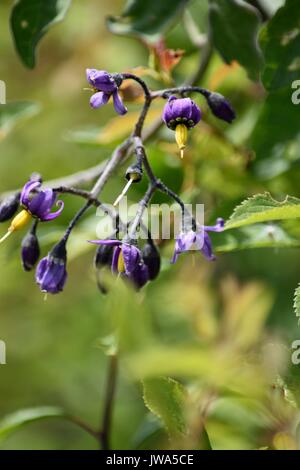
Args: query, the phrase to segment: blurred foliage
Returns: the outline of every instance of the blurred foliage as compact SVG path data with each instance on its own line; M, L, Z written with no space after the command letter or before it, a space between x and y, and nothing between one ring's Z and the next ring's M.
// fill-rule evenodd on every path
M150 160L157 175L188 202L205 204L207 221L220 216L228 219L225 232L212 237L218 260L210 264L198 254L182 255L175 266L170 267L173 245L158 240L163 258L161 276L138 294L106 272L110 293L105 297L97 290L92 262L92 246L85 243L99 228L99 218L91 213L73 233L69 244L69 281L63 294L43 299L30 274L22 272L18 255L22 234L15 234L0 251L2 269L1 288L0 338L7 344L7 365L0 366L0 385L1 449L63 449L98 448L95 439L63 418L76 415L97 429L103 408L107 361L118 349L121 361L112 427L112 447L120 449L144 448L219 449L299 449L300 366L291 363L292 341L300 338L293 306L293 293L299 282L299 108L291 102L291 81L298 76L299 9L296 1L274 2L259 0L272 17L259 29L261 14L248 1L172 2L133 0L73 1L63 22L51 29L40 44L39 58L32 72L23 67L13 49L8 20L11 14L11 2L4 0L0 6L0 39L3 59L0 65L0 78L7 83L8 104L0 107L2 192L21 186L34 170L48 179L79 171L106 159L118 142L129 134L141 105L141 97L133 86L121 90L130 112L123 118L116 118L109 104L103 111L89 110L84 71L88 66L113 71L135 70L154 89L182 83L195 72L199 59L199 37L204 39L212 26L215 50L200 84L228 96L239 116L230 127L209 114L206 103L196 96L203 111L203 121L192 131L184 160L180 161L171 130L163 128L146 144ZM33 67L37 40L60 16L68 2L51 2L63 9L48 9L30 36L30 43L24 43L24 32L14 29L15 43L26 64ZM66 210L52 225L43 224L38 231L44 254L57 240L81 203L65 195ZM101 199L112 203L123 184L123 167L102 194ZM145 181L130 189L130 202L137 202L147 187ZM163 106L163 101L155 103L148 117L147 127L157 120ZM37 10L26 10L21 20L33 21ZM130 36L118 37L107 31L104 20L109 17L110 29ZM295 309L299 317L299 287L295 299ZM26 2L18 1L11 20ZM158 195L153 202L168 202L165 196ZM261 69L262 82L252 80ZM160 12L153 23L149 12ZM173 51L185 51L178 60ZM188 7L190 14L187 18L182 6Z

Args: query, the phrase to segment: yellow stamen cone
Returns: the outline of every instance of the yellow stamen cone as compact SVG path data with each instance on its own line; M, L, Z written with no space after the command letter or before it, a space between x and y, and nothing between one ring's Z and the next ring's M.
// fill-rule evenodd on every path
M181 158L183 158L184 151L186 144L188 136L188 129L186 125L184 124L179 124L176 126L175 133L175 138L180 151Z
M16 215L12 221L7 233L0 239L0 243L1 243L13 232L22 228L28 223L31 218L31 216L28 211L27 212L24 208L20 213Z
M125 265L123 255L121 251L118 258L118 272L120 273L124 273L125 271Z

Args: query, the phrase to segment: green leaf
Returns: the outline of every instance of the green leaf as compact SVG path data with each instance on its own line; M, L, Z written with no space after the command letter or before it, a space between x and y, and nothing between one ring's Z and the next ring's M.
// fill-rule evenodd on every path
M263 61L257 38L259 28L261 23L259 15L256 9L242 0L210 0L210 4L209 16L213 41L216 48L225 61L225 62L230 63L235 60L245 67L251 79L257 80L262 67Z
M225 225L225 229L230 229L252 224L274 220L278 220L291 219L300 217L300 199L294 197L288 196L282 201L277 201L273 199L269 193L255 195L247 199L237 206L230 218Z
M33 116L37 114L41 109L39 103L29 102L21 102L8 102L10 103L0 105L0 141L4 139L13 128L21 121L25 119Z
M267 248L277 248L300 247L300 240L292 236L284 229L280 226L269 223L270 224L256 224L249 226L242 227L241 229L233 232L223 232L214 237L214 242L213 244L216 252L223 253L248 249Z
M265 67L262 75L263 83L268 90L273 90L284 87L290 87L293 81L299 78L300 66L300 12L298 0L287 0L284 6L278 10L274 17L268 22L261 32L260 41L264 54L265 60Z
M116 34L131 35L137 35L148 39L156 40L173 25L175 19L179 16L183 9L187 4L189 0L128 0L125 8L121 16L115 17L109 17L107 20L107 25L110 31Z
M144 402L150 411L162 420L167 431L171 436L185 432L185 412L184 408L185 396L185 389L180 383L170 378L164 377L153 378L144 380L143 385L144 390L143 394Z
M55 407L46 407L31 408L18 411L7 416L0 422L0 440L5 438L22 427L30 423L41 420L49 418L65 418L66 414L61 408Z
M12 9L11 20L11 27L14 39L16 49L23 63L29 68L34 68L36 62L35 53L36 46L51 26L57 23L63 19L72 0L18 0Z
M300 320L300 283L299 285L295 291L294 300L294 307L296 315Z
M269 94L260 113L256 124L253 130L250 143L256 154L256 158L254 162L254 169L261 177L271 177L274 170L272 161L270 165L271 159L276 159L284 170L288 168L286 164L291 163L288 159L289 151L289 147L293 148L296 144L296 135L300 136L299 129L299 106L292 103L292 90L288 87Z

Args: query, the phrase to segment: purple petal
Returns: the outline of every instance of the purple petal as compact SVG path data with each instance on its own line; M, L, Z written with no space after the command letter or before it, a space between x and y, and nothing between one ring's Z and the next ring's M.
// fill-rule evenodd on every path
M125 269L126 275L130 275L136 267L139 262L141 257L140 250L136 247L135 246L130 244L126 243L122 244L122 252L124 260Z
M117 86L111 75L107 72L102 70L92 69L87 69L86 72L87 81L95 88L100 91L102 91L106 93L111 93L117 89Z
M206 232L202 232L204 233L204 236L202 240L202 246L201 250L203 254L207 259L211 261L215 260L215 256L212 251L212 244L210 238Z
M47 257L43 257L45 258L41 259L37 267L35 277L36 277L36 281L39 285L40 284L44 275L48 263L48 259Z
M127 113L127 109L124 105L122 100L119 95L117 90L113 92L113 99L114 107L117 113L121 115L123 115Z
M112 262L112 273L114 274L118 274L118 262L121 251L121 248L118 244L114 250Z
M45 194L42 192L38 192L40 193L35 194L29 202L28 201L27 207L31 214L40 218L40 207L41 207L43 203L45 198Z
M41 183L37 181L28 181L24 186L21 193L20 199L20 203L25 206L27 207L30 200L29 196L32 191L42 185L41 184Z
M59 210L55 212L51 213L49 213L45 216L42 216L44 217L40 219L43 221L50 221L56 218L60 215L63 210L64 206L64 202L60 200L58 200L56 204L58 206L60 206Z
M205 226L201 227L206 231L221 232L224 230L224 219L220 218L218 218L215 225L213 226Z
M177 260L179 254L184 252L189 251L194 244L196 240L197 237L195 232L191 230L191 231L187 232L183 232L179 234L176 240L174 254L171 263L174 264Z
M96 92L98 93L93 94L90 99L90 104L92 108L96 109L101 107L107 103L110 97L110 95L106 93L100 92Z

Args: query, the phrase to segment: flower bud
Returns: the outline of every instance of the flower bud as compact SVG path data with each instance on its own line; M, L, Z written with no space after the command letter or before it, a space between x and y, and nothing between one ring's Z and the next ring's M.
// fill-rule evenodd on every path
M17 210L19 206L20 197L20 193L16 193L16 194L11 195L6 198L1 202L0 207L0 222L4 222L9 220L13 217Z
M144 246L142 252L142 258L144 262L148 269L149 277L150 280L154 280L158 275L160 271L160 265L161 263L160 254L157 248L153 242L148 241Z
M230 123L235 119L236 115L234 110L229 102L224 96L219 93L211 92L206 98L209 106L214 115L218 118Z
M40 249L38 239L36 235L35 230L32 230L23 238L21 246L21 254L22 264L25 271L31 271L34 266L38 260L40 255Z
M109 245L99 245L96 251L95 257L94 260L94 264L97 269L99 269L105 266L111 266L112 262L114 247Z
M141 181L143 174L143 173L142 169L140 165L136 164L137 165L133 165L127 168L125 175L125 176L128 181L132 180L133 183L136 183Z

